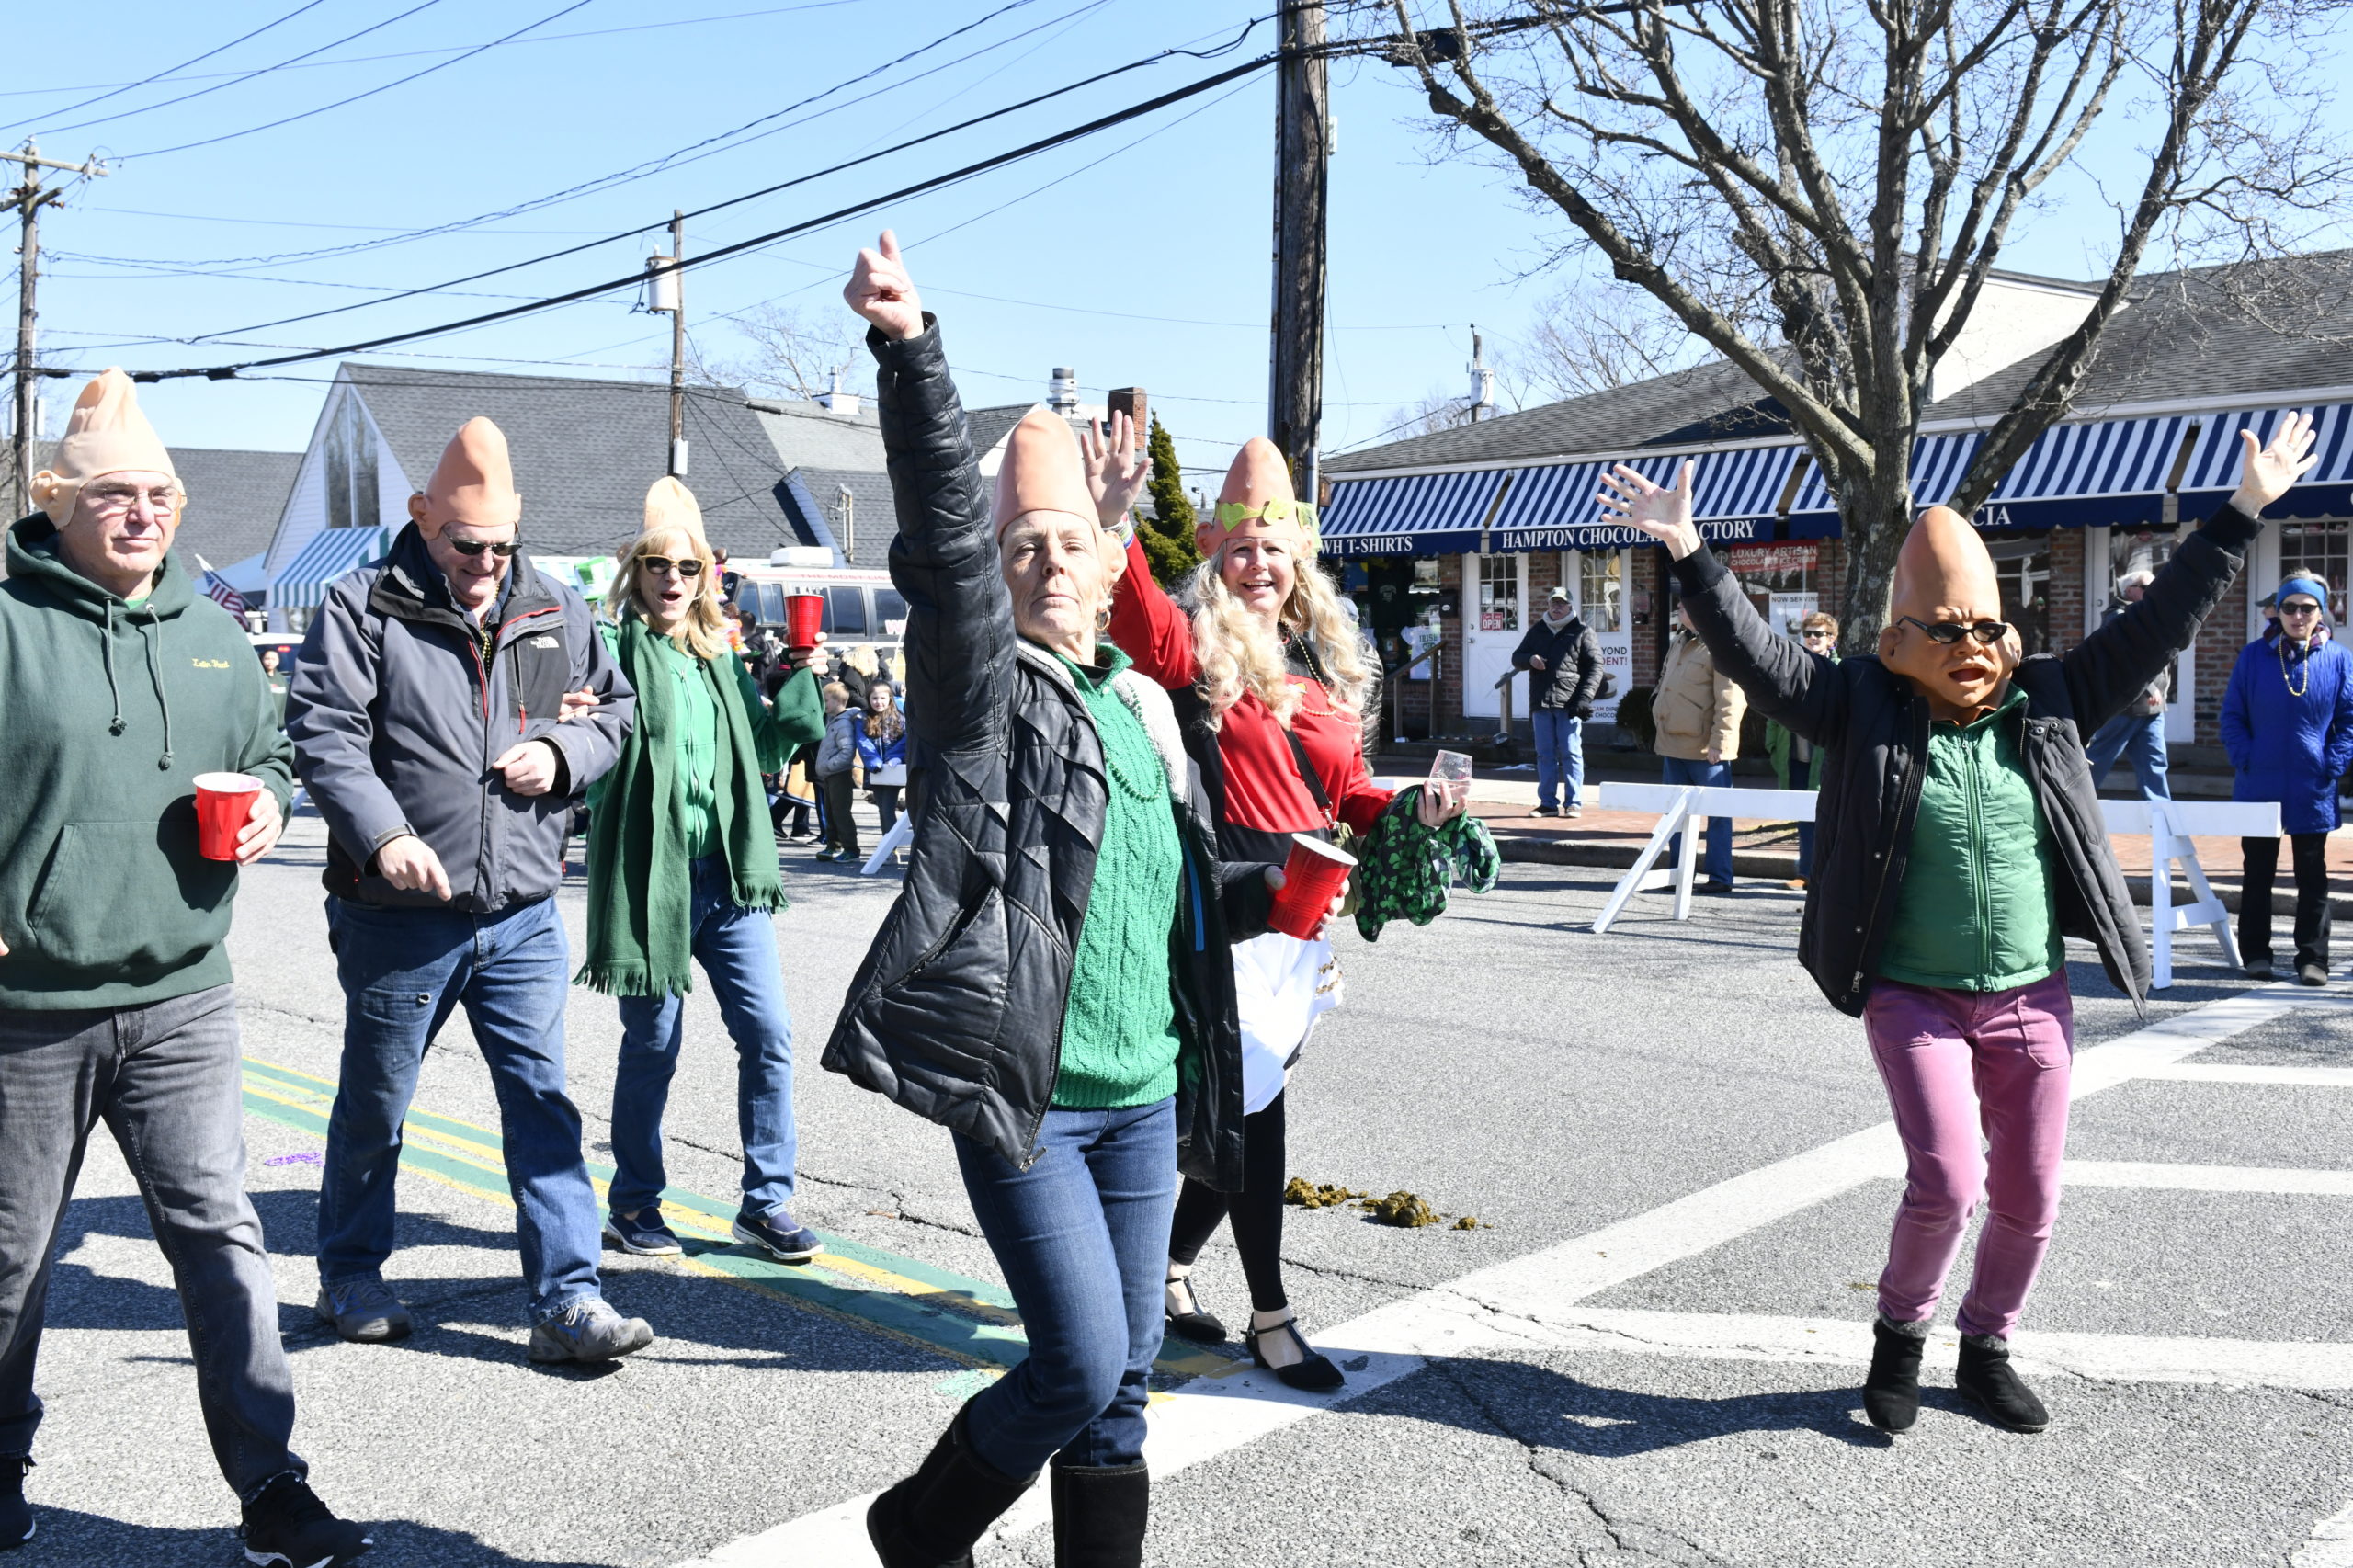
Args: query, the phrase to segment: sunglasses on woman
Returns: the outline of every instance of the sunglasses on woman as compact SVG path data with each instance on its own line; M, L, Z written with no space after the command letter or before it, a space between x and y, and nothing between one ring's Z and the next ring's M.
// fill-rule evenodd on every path
M492 553L499 560L510 559L520 549L519 539L498 542L449 539L445 540L452 550L470 559L480 558L486 551Z
M1970 624L1952 621L1941 621L1931 624L1909 616L1898 617L1900 622L1918 628L1933 642L1940 645L1949 646L1960 642L1964 636L1973 635L1980 644L1991 645L2000 642L2011 630L2010 624L2003 621L1984 620Z
M641 565L648 572L690 580L699 575L705 564L700 559L689 557L674 560L670 558L657 555L646 555L639 558Z

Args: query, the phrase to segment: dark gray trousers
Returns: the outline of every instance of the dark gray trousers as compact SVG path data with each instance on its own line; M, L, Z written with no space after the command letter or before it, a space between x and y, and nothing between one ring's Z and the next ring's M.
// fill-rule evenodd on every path
M295 1412L290 1375L279 1336L274 1283L259 1222L245 1193L240 1047L233 988L224 985L140 1007L53 1011L0 1010L0 1456L28 1454L43 1411L32 1383L60 1229L93 1130L103 1119L137 1181L156 1238L173 1271L197 1366L201 1409L217 1462L241 1499L281 1473L308 1471L288 1447Z

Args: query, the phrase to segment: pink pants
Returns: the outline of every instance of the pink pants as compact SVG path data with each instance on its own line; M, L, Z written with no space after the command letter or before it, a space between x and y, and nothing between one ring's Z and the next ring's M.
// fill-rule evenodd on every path
M2009 1336L2043 1260L2058 1208L2073 1045L2072 999L2063 971L2027 986L1992 994L1940 990L1881 980L1869 997L1863 1021L1907 1157L1907 1187L1899 1208L1879 1290L1880 1312L1893 1323L1930 1319L1980 1199L1991 1199L1970 1288L1957 1316L1961 1333Z

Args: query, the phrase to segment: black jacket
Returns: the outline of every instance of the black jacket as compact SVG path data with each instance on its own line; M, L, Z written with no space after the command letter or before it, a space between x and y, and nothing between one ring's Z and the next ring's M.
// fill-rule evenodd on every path
M1590 717L1602 676L1602 655L1597 637L1578 616L1573 616L1556 631L1538 616L1514 652L1511 662L1516 669L1530 670L1529 709L1566 709L1579 719ZM1531 658L1542 657L1545 667L1540 672L1532 670Z
M1703 546L1673 567L1693 623L1719 665L1763 713L1831 753L1824 764L1813 861L1800 937L1800 959L1835 1006L1851 1015L1863 1011L1902 883L1921 791L1929 736L1929 707L1910 684L1869 655L1834 663L1771 632L1724 566ZM2037 655L2022 662L2013 682L2028 694L2022 759L2051 836L2057 909L2063 933L2095 942L2110 980L2141 1007L2151 979L2146 943L2110 846L2082 739L2120 710L2185 647L2238 574L2259 524L2227 506L2181 545L2139 602L2063 656Z
M1054 1090L1074 959L1107 817L1108 782L1100 740L1076 686L1060 660L1017 637L992 526L990 487L981 480L935 324L904 343L869 335L879 366L878 407L900 529L891 550L892 578L906 600L907 717L927 752L926 791L904 885L854 979L822 1063L1026 1167ZM1243 1123L1241 1051L1229 942L1264 931L1267 900L1260 867L1221 865L1204 797L1188 768L1166 694L1137 674L1128 686L1171 776L1188 778L1176 812L1187 867L1171 927L1173 991L1181 1045L1177 1115L1179 1168L1224 1190L1240 1187Z

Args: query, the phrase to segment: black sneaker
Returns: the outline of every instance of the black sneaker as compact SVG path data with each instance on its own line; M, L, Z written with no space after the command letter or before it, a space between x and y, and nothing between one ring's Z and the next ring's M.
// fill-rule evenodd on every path
M381 1343L406 1337L412 1331L412 1318L407 1309L381 1279L357 1279L329 1283L323 1281L314 1309L320 1320L332 1324L340 1338L350 1343Z
M1546 818L1556 817L1560 814L1558 808L1545 805L1537 805L1530 813L1534 816Z
M602 1233L626 1253L645 1256L673 1256L681 1255L683 1248L677 1237L662 1220L660 1210L657 1206L629 1216L617 1211L608 1213Z
M27 1456L0 1456L0 1551L10 1551L30 1540L36 1532L36 1525L22 1491L24 1476L34 1465Z
M740 1212L733 1221L732 1233L736 1241L764 1248L780 1261L790 1263L805 1262L824 1251L824 1244L814 1232L800 1225L787 1209L778 1208L759 1216L747 1211Z
M241 1532L247 1562L260 1568L330 1568L349 1562L370 1549L373 1543L363 1526L336 1518L300 1476L289 1473L267 1483L259 1494L244 1505Z

